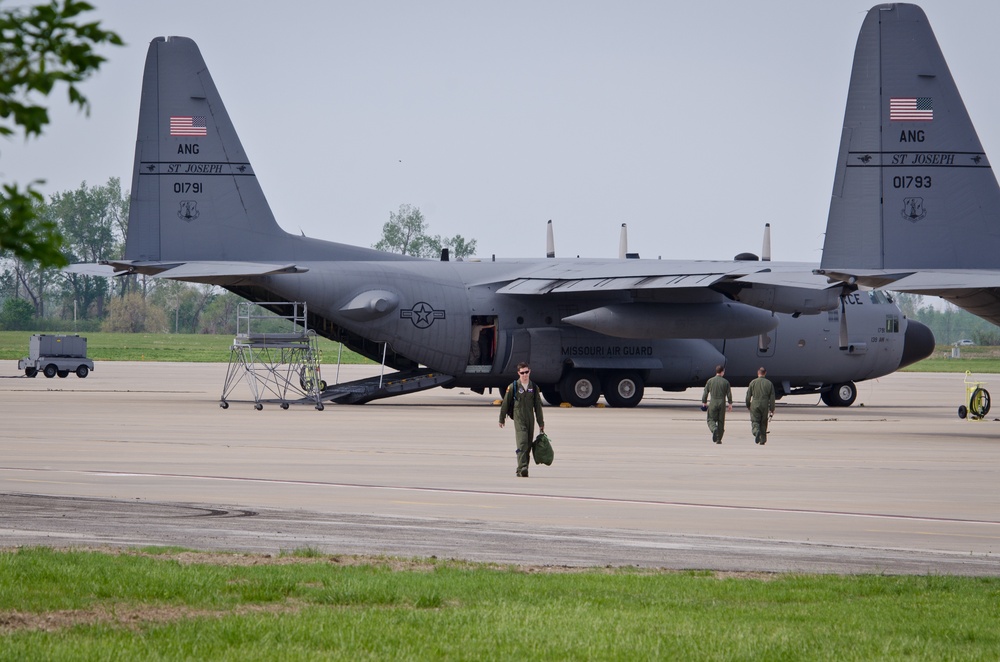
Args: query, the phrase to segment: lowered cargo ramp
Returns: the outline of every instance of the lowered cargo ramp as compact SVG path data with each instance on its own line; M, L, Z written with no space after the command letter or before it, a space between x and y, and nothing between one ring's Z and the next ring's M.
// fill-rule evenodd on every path
M440 386L445 386L454 380L454 376L423 369L416 369L408 371L392 373L388 375L382 375L331 385L320 393L320 398L325 401L343 404L362 404L374 400L421 391Z

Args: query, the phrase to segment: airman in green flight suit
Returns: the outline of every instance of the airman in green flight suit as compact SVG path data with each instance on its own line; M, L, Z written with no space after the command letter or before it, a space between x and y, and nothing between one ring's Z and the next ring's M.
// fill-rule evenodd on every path
M750 412L751 426L756 444L765 445L767 438L767 428L769 420L769 414L773 414L776 400L773 383L765 377L766 369L761 366L758 371L758 377L750 382L746 394L746 405Z
M540 432L544 432L544 421L541 400L541 393L535 384L529 380L530 368L526 362L518 363L519 379L509 386L502 402L499 421L500 428L504 427L509 407L513 399L513 419L515 427L517 464L515 476L527 478L533 440L535 419L538 423Z
M713 442L720 445L724 434L726 411L732 411L733 398L730 383L724 377L725 369L723 365L717 365L716 370L716 375L708 380L703 390L701 401L703 410L707 410L707 423L712 435Z

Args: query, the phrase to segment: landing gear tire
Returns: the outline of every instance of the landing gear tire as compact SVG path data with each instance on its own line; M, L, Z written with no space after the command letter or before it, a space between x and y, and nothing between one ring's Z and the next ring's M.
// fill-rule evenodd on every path
M540 389L542 396L547 403L552 406L558 406L562 404L563 400L560 394L558 387L554 386L542 386Z
M572 371L561 380L559 389L562 399L574 407L589 407L595 405L600 396L600 383L595 374L585 371Z
M835 385L827 391L821 393L821 398L824 403L831 407L847 407L852 405L855 401L857 397L857 386L852 382L847 382L841 384Z
M635 373L627 373L619 375L612 375L605 380L603 390L604 396L609 406L629 408L637 406L644 396L644 385L641 377Z

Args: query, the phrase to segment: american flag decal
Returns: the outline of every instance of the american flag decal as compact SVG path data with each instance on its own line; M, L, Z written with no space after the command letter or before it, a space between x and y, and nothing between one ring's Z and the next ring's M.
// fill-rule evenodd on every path
M890 121L929 121L933 120L933 103L931 97L918 97L914 98L890 98Z
M201 136L207 136L207 126L205 116L170 116L170 136L194 137Z

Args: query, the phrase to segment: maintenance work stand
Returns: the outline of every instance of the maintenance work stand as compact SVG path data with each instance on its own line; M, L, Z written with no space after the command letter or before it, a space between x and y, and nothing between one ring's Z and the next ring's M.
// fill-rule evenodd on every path
M274 403L287 410L290 404L311 404L318 410L323 410L322 393L326 387L320 373L320 355L316 333L306 327L307 309L305 302L240 302L237 311L237 331L231 349L230 359L219 407L226 409L233 400L231 396L238 385L245 383L251 391L255 410L262 410L264 403ZM268 310L267 305L289 312L285 315L278 315Z
M321 356L315 331L307 328L307 306L305 302L240 302L237 311L237 332L233 342L220 404L226 410L231 402L246 402L232 397L236 387L245 383L250 391L255 410L262 410L265 403L278 405L287 410L291 404L310 404L322 412L325 402L344 404L363 404L371 401L448 385L455 379L451 376L421 368L385 374L385 358L389 346L383 344L381 372L377 375L340 384L339 380L343 343L337 358L335 383L329 386L321 375ZM285 315L275 314L274 310L287 311Z

